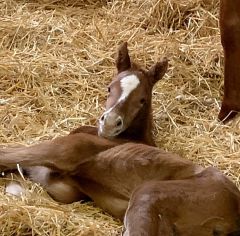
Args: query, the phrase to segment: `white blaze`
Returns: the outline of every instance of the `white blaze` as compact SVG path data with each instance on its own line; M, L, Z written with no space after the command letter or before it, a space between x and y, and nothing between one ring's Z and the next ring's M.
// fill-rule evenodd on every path
M130 75L125 77L120 80L120 84L122 91L122 93L118 101L119 102L127 98L131 92L135 89L136 89L140 82L138 77L135 75Z
M128 75L120 80L120 84L122 91L122 93L118 100L113 107L110 108L102 114L106 115L112 111L121 101L125 100L134 89L136 89L140 82L139 78L135 75ZM101 120L100 123L102 123ZM100 128L101 130L101 127Z

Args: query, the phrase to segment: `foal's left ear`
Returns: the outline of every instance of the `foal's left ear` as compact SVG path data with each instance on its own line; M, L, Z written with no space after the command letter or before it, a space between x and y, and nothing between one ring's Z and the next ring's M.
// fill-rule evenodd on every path
M163 77L167 70L168 66L168 60L165 56L161 61L157 62L155 65L151 67L147 73L150 78L152 82L152 86L153 85Z
M119 47L118 52L118 53L116 61L116 65L118 72L119 73L123 71L127 70L131 68L131 63L130 58L128 53L127 42L125 42Z

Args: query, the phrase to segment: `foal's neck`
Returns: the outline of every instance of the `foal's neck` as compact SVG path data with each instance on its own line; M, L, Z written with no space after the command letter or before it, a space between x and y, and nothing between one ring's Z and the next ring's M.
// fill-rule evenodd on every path
M118 134L118 138L125 139L131 141L131 140L139 142L153 146L157 146L156 145L154 141L152 132L153 126L152 110L151 103L150 104L145 106L144 108L140 110L135 119L133 120L131 125L123 132L119 135Z
M113 139L116 141L120 140L120 144L122 142L130 141L134 142L138 142L153 146L157 146L156 145L154 141L152 132L153 126L152 108L151 103L151 102L143 108L132 122L132 124L123 132ZM97 127L87 126L82 126L70 132L70 134L81 133L86 133L94 135L98 135L98 131Z

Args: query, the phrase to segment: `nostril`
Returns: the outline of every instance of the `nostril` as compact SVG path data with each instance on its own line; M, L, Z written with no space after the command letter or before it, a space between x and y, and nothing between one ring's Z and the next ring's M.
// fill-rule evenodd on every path
M105 115L102 115L100 119L102 121L106 120L105 119Z
M122 126L122 121L123 120L119 119L116 124L117 127Z

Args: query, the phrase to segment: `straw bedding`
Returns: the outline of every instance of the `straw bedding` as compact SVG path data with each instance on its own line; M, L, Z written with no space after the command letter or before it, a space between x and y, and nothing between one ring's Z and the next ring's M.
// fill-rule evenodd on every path
M66 134L71 130L81 125L95 125L99 116L103 110L106 97L106 87L115 71L114 60L116 49L121 42L128 41L131 57L148 68L164 54L171 61L166 77L155 86L153 99L155 130L155 136L159 147L179 153L184 157L206 166L212 165L219 168L239 185L239 153L240 131L238 118L227 125L220 124L216 118L219 111L223 88L223 55L218 26L218 15L219 1L215 0L140 0L136 1L124 0L101 1L93 0L84 1L78 0L37 0L33 1L15 0L0 1L0 76L1 80L0 95L0 141L2 145L11 144L31 144ZM90 204L79 204L62 205L53 201L42 188L27 181L19 180L30 190L20 199L5 195L4 186L6 179L2 178L0 182L0 215L1 235L118 235L121 229L121 224Z

